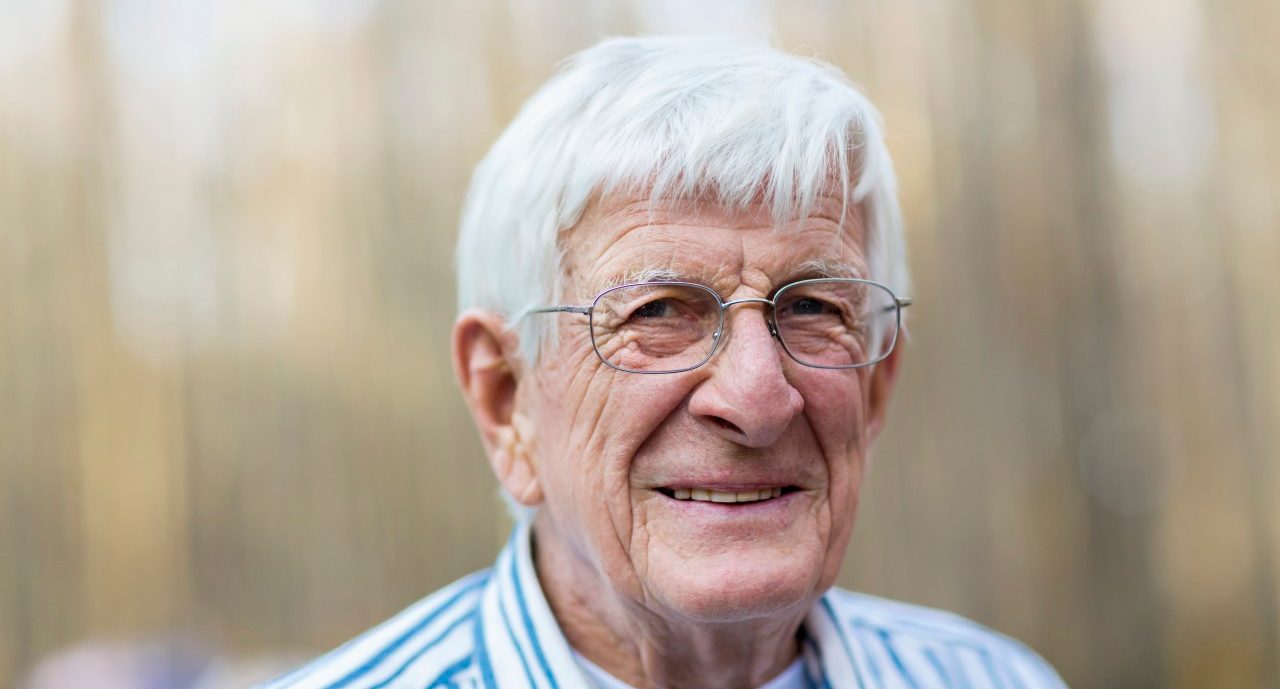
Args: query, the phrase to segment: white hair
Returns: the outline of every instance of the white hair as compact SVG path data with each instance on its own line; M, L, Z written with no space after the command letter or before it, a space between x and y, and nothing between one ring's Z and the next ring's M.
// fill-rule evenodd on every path
M882 136L880 116L868 99L831 65L781 52L754 41L730 38L645 37L608 39L567 59L561 70L531 97L476 168L462 212L457 253L459 310L477 307L503 314L518 332L525 361L535 362L542 344L555 330L557 317L520 318L528 309L558 300L562 252L560 234L577 223L590 200L611 192L691 200L708 197L732 209L744 209L762 198L768 203L777 226L806 215L820 194L835 193L848 209L857 204L866 232L865 249L870 277L904 296L908 280L895 173Z

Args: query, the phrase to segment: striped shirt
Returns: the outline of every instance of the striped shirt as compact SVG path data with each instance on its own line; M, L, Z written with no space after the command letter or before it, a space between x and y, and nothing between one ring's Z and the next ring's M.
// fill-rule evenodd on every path
M386 622L309 664L258 689L585 689L590 684L550 611L534 571L528 525L518 526L493 568L470 575L423 599ZM1021 644L953 614L832 588L815 604L802 625L802 659L806 685L815 689L919 689L942 688L983 689L1065 689L1065 685L1050 666Z

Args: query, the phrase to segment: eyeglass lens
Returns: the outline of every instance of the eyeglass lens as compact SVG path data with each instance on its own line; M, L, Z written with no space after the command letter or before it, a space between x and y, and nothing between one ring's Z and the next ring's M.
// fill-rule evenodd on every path
M640 372L672 372L691 369L705 362L716 349L716 333L722 326L722 302L712 290L692 284L647 283L614 288L599 295L591 310L593 344L602 359L618 369ZM786 287L775 295L774 324L788 354L801 363L816 367L844 368L871 364L886 355L896 336L898 320L897 304L891 291L873 282L834 279L801 281Z

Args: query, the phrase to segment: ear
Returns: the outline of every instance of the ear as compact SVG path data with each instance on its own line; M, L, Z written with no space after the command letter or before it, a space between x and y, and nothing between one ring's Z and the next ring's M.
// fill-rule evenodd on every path
M452 336L452 350L454 371L492 467L499 481L512 497L524 505L534 506L543 500L531 449L532 426L518 409L518 392L521 375L518 339L498 314L478 309L471 309L461 314L455 323Z
M904 338L900 335L898 341L888 357L873 366L869 381L869 389L867 399L868 418L867 432L868 446L874 443L884 425L887 410L896 386L899 367L904 349Z

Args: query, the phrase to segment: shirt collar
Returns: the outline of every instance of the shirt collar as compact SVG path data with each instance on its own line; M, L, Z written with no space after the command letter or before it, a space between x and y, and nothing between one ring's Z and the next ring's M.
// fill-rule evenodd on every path
M482 598L477 629L480 669L487 689L578 689L589 685L550 609L536 576L532 557L530 525L526 522L517 525L498 559L491 579ZM830 602L825 595L814 606L806 617L801 630L804 667L810 685L815 687L858 686L854 668L854 651L836 617Z

